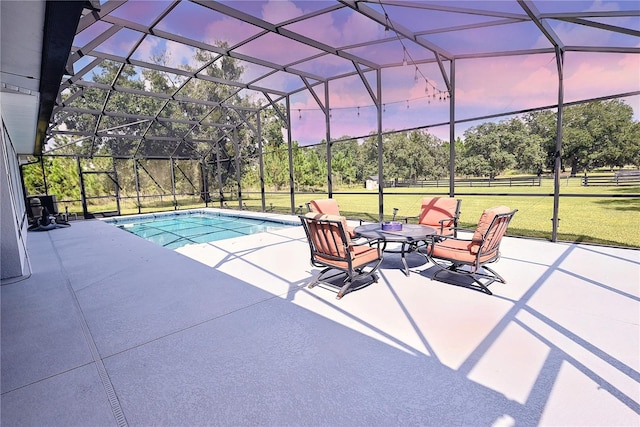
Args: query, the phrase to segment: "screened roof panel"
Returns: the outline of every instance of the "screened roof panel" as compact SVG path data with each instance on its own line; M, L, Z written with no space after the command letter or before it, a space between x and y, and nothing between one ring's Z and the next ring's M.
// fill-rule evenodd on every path
M52 130L59 131L64 133L73 132L79 134L89 129L94 129L97 123L97 115L80 111L73 111L73 113L61 114L60 113L54 114ZM68 114L74 114L74 121L67 121Z
M563 1L536 1L535 4L539 11L543 13L558 13L575 14L576 12L589 14L610 11L638 11L639 6L637 1L629 0L624 0L607 2L601 1L596 2L587 0L565 0Z
M165 100L150 96L141 95L133 93L121 92L112 92L110 95L105 107L105 111L132 114L142 114L143 112L152 113L157 113L164 104Z
M599 23L607 25L612 26L623 28L634 29L640 29L640 17L634 17L631 16L627 17L590 17L588 20L595 23Z
M567 59L565 85L567 102L581 100L584 95L584 87L589 87L589 95L594 98L606 96L611 93L626 93L631 86L637 88L640 84L640 73L631 74L619 71L630 68L640 70L640 55L631 56L619 53L575 52L567 52ZM639 97L636 95L636 103Z
M550 20L549 25L567 46L577 46L584 45L586 40L588 46L607 47L605 46L634 48L640 46L640 37L636 35L623 34L603 29L591 27L581 24L577 24L559 21ZM635 32L640 35L640 28ZM631 24L631 19L627 22Z
M144 150L131 149L131 139L140 133L179 145L183 139L211 140L215 144L229 116L245 129L251 129L234 110L254 108L258 104L271 109L271 101L285 107L284 98L290 95L293 139L315 144L326 135L322 111L307 84L324 103L324 87L329 86L335 132L353 134L377 128L370 123L376 102L382 103L384 128L417 127L446 119L449 112L449 90L455 89L456 117L474 119L491 113L546 106L557 100L558 71L555 60L554 43L565 53L564 78L568 99L590 99L597 92L599 97L640 93L637 73L640 55L640 9L636 1L589 1L503 0L495 1L305 0L215 0L137 1L108 0L100 3L101 10L82 16L52 119L65 122L50 127L48 138L68 137L69 128L95 142L101 138L96 132L115 127L122 136L108 142L114 146L120 141L128 146L122 152L150 153L156 145L147 143ZM379 70L381 98L376 100ZM589 89L598 81L596 92Z
M128 76L134 76L142 83L145 90L149 92L164 94L173 94L189 79L186 76L138 66L130 65L125 65L123 73L115 85L124 85L124 81L128 79Z
M521 51L533 48L552 48L551 43L537 31L536 25L530 22L519 22L490 27L468 29L444 33L430 34L422 37L458 55L472 55L490 52L495 53Z
M438 10L455 10L460 12L473 13L478 13L491 15L506 14L523 14L523 11L517 1L499 0L472 0L460 1L441 0L437 1L420 1L408 3L413 6L408 9L421 8L426 8ZM392 1L384 1L384 5L396 3ZM558 2L573 2L573 0L561 0ZM545 3L547 0L543 0ZM537 4L540 2L534 2Z
M202 124L193 127L193 130L189 134L189 139L204 140L211 140L215 138L218 132L218 128L215 126L213 126Z
M207 64L206 68L199 72L197 76L204 78L210 77L216 79L231 82L238 82L243 73L242 66L234 60L230 59L229 57L212 54L210 57L210 61L214 61Z
M77 60L77 61L73 63L73 66L71 70L74 74L78 73L84 68L90 65L96 58L90 55L85 55Z
M115 72L120 64L114 61L108 60L102 60L94 66L85 70L84 74L77 73L75 77L77 83L81 85L85 82L96 83L101 83L111 85L115 77L114 71Z
M452 7L452 2L448 2L448 7L446 10L430 9L426 8L426 3L424 9L418 8L412 9L411 13L407 13L407 8L398 6L386 5L384 9L390 21L392 27L396 17L403 17L399 24L416 33L440 31L447 31L452 28L456 28L472 26L487 25L507 19L517 19L517 16L510 16L506 17L501 13L490 14L484 11L478 11L474 3L474 10ZM522 14L522 10L520 10L518 14Z
M151 138L161 136L177 138L182 138L189 130L192 126L186 123L172 122L158 120L151 123L145 135L147 138Z
M105 100L108 94L108 91L97 87L73 87L74 93L68 97L65 107L87 109L91 109L99 111Z
M180 141L173 151L173 156L176 157L199 158L206 153L206 150L201 150L203 151L198 150L196 146L192 143L188 141Z
M161 14L164 10L170 6L173 2L168 0L155 0L153 1L135 1L125 2L110 13L110 15L123 19L132 21L149 27Z
M129 117L103 115L98 129L98 133L107 133L111 135L119 135L124 136L128 135L135 136L141 136L146 129L148 128L150 120L148 119L142 119L134 121Z
M188 121L195 120L194 110L198 107L194 106L189 106L186 102L173 100L169 100L162 110L158 113L158 117L163 118L174 119L172 120Z
M94 152L98 151L104 155L119 156L126 157L131 156L135 153L135 148L138 144L138 140L127 138L127 139L111 137L99 137L95 143L92 141L88 141L88 143L83 145L85 154L89 155L92 148ZM83 144L78 144L79 146Z
M273 71L273 69L269 67L238 59L234 59L236 67L242 70L242 73L233 80L243 83L251 83L269 73Z
M369 42L373 40L380 40L389 36L385 33L384 26L348 8L343 8L326 13L316 16L284 26L284 28L331 46L344 46ZM326 28L332 28L332 31L327 31Z
M137 73L136 68L122 63L113 63L117 67L117 71L114 67L114 71L113 80L114 78L113 86L153 92L144 81L142 74Z
M205 65L206 61L199 58L196 54L198 50L193 46L166 39L157 36L147 35L140 45L131 56L130 58L153 64L159 62L156 58L160 58L162 65L173 68L184 70L195 70L200 68Z
M192 78L186 82L173 98L177 100L184 101L183 107L190 114L194 114L198 116L204 113L220 103L227 97L238 90L239 88L235 86L229 86L202 79Z
M233 50L244 55L251 56L261 60L277 64L287 65L321 53L322 51L313 47L274 33L267 33Z
M158 139L142 139L140 142L135 151L137 156L144 157L168 157L172 156L179 144L179 141Z
M93 51L105 53L122 57L127 57L134 47L142 38L145 34L126 28L122 28L113 35L93 49Z
M295 19L305 15L323 10L328 7L335 6L336 2L320 0L322 1L307 0L299 2L281 1L248 1L226 0L218 2L224 5L245 13L259 18L272 24L278 24L288 20ZM203 3L207 3L207 1L199 0Z
M182 36L201 42L221 47L221 46L232 47L244 40L260 33L261 29L243 21L223 14L201 5L188 2L181 2L158 23L157 28L164 31Z
M241 89L236 95L241 99L245 99L250 102L253 107L257 108L258 105L264 105L262 106L268 105L268 101L265 96L263 92L249 89Z
M346 59L336 56L325 54L320 56L291 66L291 69L300 71L304 73L314 74L322 78L327 78L332 76L350 73L354 72L354 67L352 62Z
M282 92L290 92L305 86L300 77L290 73L282 72L278 71L273 74L266 77L255 82L255 85L272 88Z
M435 57L433 52L425 49L412 41L407 40L401 41L396 38L392 38L387 41L382 43L363 46L347 49L344 50L368 61L375 62L387 67L398 65L405 63L419 62L433 60Z
M73 46L80 48L85 46L108 30L114 26L112 24L102 21L97 21L89 26L85 29L76 35L73 42Z

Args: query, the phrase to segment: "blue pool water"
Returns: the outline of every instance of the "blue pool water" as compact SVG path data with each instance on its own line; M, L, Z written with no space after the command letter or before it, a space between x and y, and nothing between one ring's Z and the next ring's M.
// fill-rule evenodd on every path
M109 219L104 221L155 243L171 249L175 249L190 244L211 242L236 237L244 236L275 229L301 225L294 222L282 222L274 220L244 217L235 215L228 215L213 213L194 212L190 213L167 214L132 218Z

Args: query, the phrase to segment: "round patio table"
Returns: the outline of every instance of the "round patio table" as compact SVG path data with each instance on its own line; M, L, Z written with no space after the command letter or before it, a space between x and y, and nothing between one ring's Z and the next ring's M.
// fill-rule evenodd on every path
M354 230L354 234L368 239L380 239L384 241L383 248L383 252L396 253L400 253L402 262L404 266L404 272L407 277L410 273L409 268L405 258L406 253L412 252L421 241L427 242L431 237L437 233L435 228L429 226L416 224L402 224L402 230L382 230L382 223L375 223L358 226ZM396 250L387 250L385 245L389 242L400 243L401 247L400 251Z

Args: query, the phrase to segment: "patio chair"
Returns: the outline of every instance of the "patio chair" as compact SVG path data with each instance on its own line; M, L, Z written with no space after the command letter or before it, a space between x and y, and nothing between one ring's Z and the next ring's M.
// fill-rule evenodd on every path
M382 261L382 248L378 239L372 239L356 243L351 239L346 231L346 219L342 216L312 213L299 216L306 234L309 245L312 265L318 267L325 267L307 287L312 288L319 283L329 287L338 289L337 299L341 299L346 293L351 291L353 283L370 277L372 281L365 281L355 289L377 282L378 277L375 273ZM338 280L342 275L346 276L342 281Z
M510 222L517 210L511 210L504 205L484 210L471 239L465 239L452 236L438 236L427 247L426 256L439 270L432 276L432 280L444 271L470 277L478 286L479 290L488 294L493 295L487 286L496 281L506 283L505 279L486 265L498 261L500 257L500 244Z
M456 235L456 230L460 213L461 200L448 197L426 197L422 199L421 213L417 216L401 218L407 223L409 219L413 218L418 219L418 224L430 226L436 229L438 234L444 236ZM397 212L394 208L394 221Z
M312 200L306 204L307 206L308 212L325 214L330 215L341 216L338 204L336 199L328 198L326 199L316 199ZM350 238L354 239L356 236L354 231L354 227L347 225L345 225ZM360 224L362 224L362 220L360 220Z

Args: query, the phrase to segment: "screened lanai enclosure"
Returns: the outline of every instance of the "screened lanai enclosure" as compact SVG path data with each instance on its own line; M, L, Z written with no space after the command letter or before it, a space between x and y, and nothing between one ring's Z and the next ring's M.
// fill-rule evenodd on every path
M520 209L512 229L531 235L529 223L541 216L550 219L538 235L555 240L564 229L589 227L569 201L579 198L588 212L590 203L610 205L613 212L631 211L640 199L638 182L611 181L612 191L586 185L587 174L576 174L563 151L567 141L579 139L574 130L563 132L563 121L573 107L614 104L622 107L636 127L640 100L640 9L636 1L346 1L123 1L87 2L78 26L49 124L36 146L36 156L21 168L28 193L56 195L59 208L86 217L207 206L297 213L311 197L336 197L349 216L379 220L391 217L394 207L407 216L417 214L420 197L431 193L471 198L461 209L473 223L480 208L502 203ZM460 172L460 156L469 132L486 131L502 121L518 128L505 137L500 126L486 142L487 152L514 147L510 167L519 171L518 176L499 176L502 171ZM634 165L631 157L617 161L620 168Z

